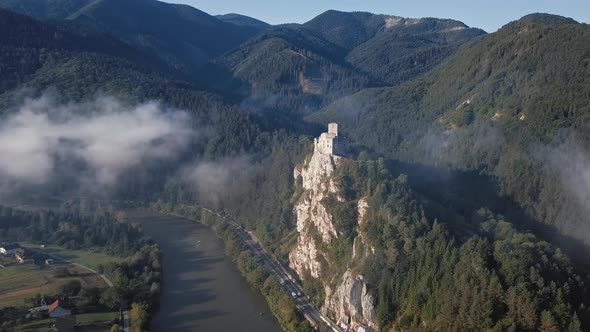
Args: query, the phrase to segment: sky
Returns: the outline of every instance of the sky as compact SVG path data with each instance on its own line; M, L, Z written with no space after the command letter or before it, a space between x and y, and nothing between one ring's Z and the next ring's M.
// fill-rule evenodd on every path
M530 13L539 12L556 14L573 18L580 22L590 23L590 0L444 0L319 0L170 0L163 0L167 2L188 4L212 15L231 13L237 13L253 17L272 24L291 23L303 23L323 12L330 9L345 11L366 11L379 14L387 14L413 18L426 17L449 18L459 20L472 27L478 27L490 32L494 32L505 24Z

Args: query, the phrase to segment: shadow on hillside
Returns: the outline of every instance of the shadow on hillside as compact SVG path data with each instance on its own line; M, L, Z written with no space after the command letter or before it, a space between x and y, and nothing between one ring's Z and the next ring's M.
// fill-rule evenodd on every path
M543 240L550 242L562 249L573 261L588 268L587 258L590 254L590 246L583 242L570 236L560 234L559 230L554 226L544 224L534 219L523 209L509 197L500 196L500 188L496 180L489 176L482 175L474 171L467 172L450 170L427 165L390 160L386 162L389 170L395 176L406 173L410 185L420 196L423 201L428 207L428 216L431 220L435 218L447 223L452 234L460 241L473 234L479 225L471 223L472 217L480 208L487 208L497 214L501 214L518 229L522 231L531 231Z

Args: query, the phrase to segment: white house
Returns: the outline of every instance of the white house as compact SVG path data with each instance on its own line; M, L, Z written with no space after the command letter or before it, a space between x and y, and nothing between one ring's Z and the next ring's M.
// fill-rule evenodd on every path
M0 253L6 256L14 255L15 251L21 247L19 245L15 243L16 244L5 244L1 246L0 247Z

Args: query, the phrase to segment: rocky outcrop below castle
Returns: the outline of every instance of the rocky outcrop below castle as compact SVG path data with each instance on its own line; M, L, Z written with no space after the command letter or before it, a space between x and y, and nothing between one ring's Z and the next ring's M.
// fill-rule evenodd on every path
M376 321L374 304L375 302L373 296L369 292L365 283L362 275L354 275L352 271L347 270L342 277L339 285L333 291L330 287L326 287L326 301L321 311L328 316L334 318L350 327L350 331L364 332L377 331L378 327Z
M318 234L322 242L331 243L333 239L337 238L337 233L333 222L333 218L322 204L322 200L329 195L338 195L338 187L330 177L341 159L336 156L315 151L310 159L302 165L298 165L294 171L295 180L301 177L302 194L294 208L297 221L297 230L299 234L297 245L290 255L290 266L303 280L309 275L314 278L320 278L322 270L322 261L326 260L325 255L317 249L319 244L315 238Z
M336 269L344 272L338 276L327 272L331 265L328 249L332 243L338 239L340 234L335 226L334 217L324 205L324 199L330 196L340 203L345 201L340 192L340 185L334 176L335 171L345 159L332 153L327 147L331 145L323 139L330 139L330 135L323 135L314 143L314 152L305 162L295 168L294 173L300 195L294 207L297 223L298 238L296 247L289 254L290 266L304 282L309 278L320 280L324 288L325 294L325 301L322 307L322 311L333 320L348 327L350 331L377 331L373 296L370 293L362 275L355 274L352 269L353 261L349 265ZM359 229L358 235L354 240L354 254L352 260L361 260L366 255L370 253L369 247L365 244ZM357 202L359 225L363 222L368 205L366 201L362 199Z

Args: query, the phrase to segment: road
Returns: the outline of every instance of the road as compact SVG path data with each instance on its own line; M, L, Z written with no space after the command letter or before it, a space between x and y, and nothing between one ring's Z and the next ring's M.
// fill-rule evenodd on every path
M245 229L235 222L209 209L203 208L203 210L222 218L228 222L231 228L241 241L252 251L254 255L262 259L269 270L276 276L278 280L282 281L283 286L289 294L302 294L295 297L295 302L298 309L305 315L307 319L313 321L314 326L326 325L334 331L339 332L343 331L327 317L321 313L304 293L302 288L297 282L297 280L284 266L265 251L261 244L254 240L250 234Z

